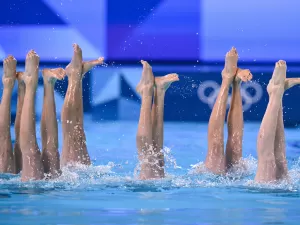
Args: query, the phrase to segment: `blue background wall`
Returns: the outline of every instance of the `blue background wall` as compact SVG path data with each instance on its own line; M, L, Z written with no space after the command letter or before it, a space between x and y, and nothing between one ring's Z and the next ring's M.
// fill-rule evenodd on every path
M241 58L246 61L273 61L282 58L292 61L300 60L300 29L298 25L300 4L299 0L291 0L283 2L278 0L241 0L190 0L184 2L180 0L149 0L145 1L135 0L126 1L116 0L89 0L85 1L69 0L9 0L2 3L0 11L0 58L10 53L20 60L24 59L27 50L33 48L40 54L42 61L68 61L72 52L71 43L76 42L82 46L87 59L103 56L108 60L127 60L145 59L169 61L173 60L184 61L195 60L208 61L223 60L224 53L233 45L238 48Z
M140 105L140 99L135 90L135 88L140 78L141 70L141 65L137 63L135 66L113 67L99 67L93 70L83 79L84 112L96 121L111 120L137 120L139 115ZM165 120L178 121L196 121L207 122L220 87L221 79L220 73L221 67L196 66L192 71L189 66L168 66L154 65L153 68L155 75L164 75L175 71L179 73L180 78L180 82L174 83L167 92L165 99ZM249 83L242 84L241 91L243 103L245 121L261 121L268 101L268 95L266 91L266 86L271 76L273 68L264 66L257 68L253 67L253 73L255 78ZM287 91L283 98L285 124L291 126L297 125L300 121L300 105L296 103L300 97L300 87L294 87ZM59 120L67 85L67 77L65 80L56 82L56 91L55 95L57 110L57 116ZM40 79L36 99L36 106L37 118L40 118L42 112L43 94L43 86L42 79ZM17 99L17 87L15 87L12 103L12 115L15 116ZM299 68L295 67L290 69L288 77L298 77L300 73ZM231 93L228 100L228 108L229 106Z
M265 87L271 75L275 61L282 59L287 60L289 70L288 77L299 77L300 43L300 28L297 23L300 19L300 1L292 0L284 2L277 0L268 0L264 1L252 0L241 1L235 0L191 0L184 2L180 0L149 0L145 1L95 0L82 1L68 0L11 0L2 3L0 11L0 59L12 53L18 60L19 70L23 70L25 56L28 50L35 49L41 57L41 67L49 67L66 66L72 55L72 43L76 42L82 47L85 60L94 59L104 55L107 64L92 71L84 78L84 111L97 121L112 119L138 119L140 101L135 89L141 73L141 65L137 62L141 59L149 60L153 67L156 76L174 72L179 73L181 81L173 85L166 95L165 120L207 121L221 81L220 77L225 53L234 45L239 51L241 66L253 70L254 81L243 86L242 93L246 120L257 121L261 120L268 98ZM300 105L295 103L300 96L300 89L296 86L284 96L285 124L296 125L300 120ZM67 84L67 80L57 83L56 90L57 113L60 113ZM41 79L37 97L37 115L40 116L43 97L43 88ZM12 115L15 115L16 99L16 88L13 97Z

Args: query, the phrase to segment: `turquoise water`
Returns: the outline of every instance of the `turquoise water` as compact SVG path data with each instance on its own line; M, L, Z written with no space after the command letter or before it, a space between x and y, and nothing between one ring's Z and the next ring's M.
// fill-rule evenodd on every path
M80 166L73 168L65 168L61 177L56 180L24 183L20 183L20 176L8 175L0 175L0 224L10 225L41 224L138 224L143 225L176 224L180 225L207 224L299 224L300 214L300 193L299 189L300 179L300 149L297 142L300 138L300 131L296 129L286 130L287 152L289 163L291 182L274 185L257 186L252 181L256 171L256 137L260 124L245 124L244 147L245 168L235 171L228 177L219 177L208 174L194 174L194 165L203 161L205 157L207 142L206 138L207 124L185 123L165 123L165 148L167 163L167 178L155 181L140 181L136 179L137 158L135 144L136 122L121 122L99 123L93 122L86 118L85 123L88 147L94 165L90 167Z

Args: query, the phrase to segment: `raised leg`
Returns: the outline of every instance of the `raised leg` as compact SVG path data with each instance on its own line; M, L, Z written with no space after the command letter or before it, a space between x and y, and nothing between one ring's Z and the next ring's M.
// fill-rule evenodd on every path
M275 137L274 150L275 155L276 171L276 179L279 180L287 178L288 174L287 162L286 157L285 132L284 134L283 112L282 102L280 107L278 115L276 133ZM289 78L285 80L285 90L286 90L296 85L300 85L300 78Z
M154 78L151 66L147 62L142 60L141 62L143 65L143 70L141 80L137 86L136 91L141 94L142 102L140 112L140 116L139 120L137 133L136 138L136 142L141 168L140 179L152 179L160 177L160 168L156 162L154 156L152 127L151 114L151 110L153 94L154 82Z
M61 173L60 169L60 165L58 147L58 126L56 116L56 111L54 95L54 86L57 79L61 80L65 75L65 71L61 67L57 69L43 69L44 89L44 97L42 115L41 125L42 143L42 159L44 168L44 172L52 178L57 177Z
M234 165L238 163L242 157L242 150L243 128L244 123L243 119L243 115L242 100L241 96L240 87L241 81L247 82L252 79L252 75L249 70L244 70L238 69L237 74L233 82L232 89L232 95L230 107L227 120L228 132L228 138L226 148L226 166L228 170Z
M164 128L164 103L165 93L167 89L168 89L172 82L178 81L179 79L177 74L168 74L168 75L161 77L156 77L155 80L154 99L152 109L152 131L154 151L157 156L159 165L160 169L161 167L160 173L160 177L164 177L164 155L162 151L163 150Z
M35 97L37 86L38 79L39 57L32 49L27 55L25 67L25 71L21 78L24 82L26 86L23 108L22 109L20 131L20 146L22 153L23 164L21 180L23 181L34 180L38 180L43 178L44 174L44 170L41 158L41 154L38 146L36 138L35 107Z
M17 109L15 121L15 137L14 152L15 172L17 174L21 172L22 168L22 153L20 147L20 126L22 109L24 101L25 91L25 84L23 80L21 80L22 75L23 77L23 72L17 72L18 88L18 92Z
M63 147L61 159L61 165L63 166L69 163L77 163L89 165L91 163L90 160L86 145L86 139L84 131L83 122L83 110L82 87L82 79L84 74L95 65L99 65L103 63L103 58L89 62L85 63L82 62L82 51L80 47L76 44L73 45L74 52L72 60L66 69L66 73L68 76L68 87L63 107L61 116L62 120L63 136Z
M222 82L220 90L214 106L209 120L208 133L208 151L205 162L205 165L207 169L216 174L221 174L225 173L226 167L225 167L224 144L224 125L229 88L233 81L237 71L237 65L238 55L236 49L232 48L226 55L225 62L225 67L222 73Z
M283 115L282 100L280 105L279 110L277 121L276 134L275 133L274 151L275 155L276 171L276 179L279 180L286 178L288 174L287 162L286 158L286 154L285 137L284 130Z
M269 83L267 88L269 95L269 102L264 116L262 121L257 140L258 165L256 174L255 181L260 182L271 182L276 181L276 166L274 148L276 131L279 112L282 105L282 98L284 90L285 81L286 75L286 65L285 61L281 60L276 63L276 65L272 77Z
M9 56L3 61L4 73L2 80L3 84L3 90L2 99L0 107L0 143L1 141L0 150L0 173L12 173L15 171L13 155L11 137L10 131L11 115L11 100L12 92L14 85L16 77L16 61L13 56Z

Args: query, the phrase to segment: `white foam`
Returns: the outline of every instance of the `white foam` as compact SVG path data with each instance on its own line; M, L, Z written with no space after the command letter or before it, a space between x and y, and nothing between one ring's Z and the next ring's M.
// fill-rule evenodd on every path
M75 165L62 168L62 174L59 178L52 180L33 181L24 183L20 181L20 175L14 175L0 174L0 181L1 193L6 193L6 191L16 190L22 192L30 193L35 191L56 189L69 190L88 190L101 187L102 188L119 188L129 190L139 188L137 189L154 190L176 188L192 188L231 187L261 191L274 191L293 192L298 191L300 178L300 158L292 164L289 173L290 180L276 183L264 184L258 184L253 181L256 172L257 164L257 160L250 156L243 160L239 166L235 168L225 176L218 176L207 172L201 173L197 171L203 167L203 162L194 165L188 174L183 175L173 174L167 174L165 179L158 180L144 181L138 180L138 165L136 170L128 174L118 174L113 171L115 168L121 166L111 162L106 165L93 166ZM169 148L164 148L167 156L165 162L174 168L178 168L176 160L169 156L171 151Z

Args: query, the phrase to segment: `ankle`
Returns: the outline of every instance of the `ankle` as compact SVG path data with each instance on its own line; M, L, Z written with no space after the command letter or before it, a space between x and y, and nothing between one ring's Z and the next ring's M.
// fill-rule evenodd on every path
M82 83L82 77L80 77L76 75L77 76L73 75L75 76L71 75L73 76L68 76L68 83L72 85L81 85Z
M156 87L156 95L160 96L164 96L166 92L166 91L167 90L162 87Z
M37 90L37 84L31 84L31 85L26 87L25 94L26 96L26 94L30 94L35 95Z
M273 97L273 96L275 97L282 98L284 92L284 88L283 88L279 86L277 87L273 87L271 92L269 93L269 97Z
M53 88L56 82L56 79L51 77L44 77L43 80L44 86L47 87Z
M3 86L3 90L8 92L12 92L14 86L12 82L11 84L4 83Z
M239 79L234 79L232 83L234 88L239 88L241 83L241 80Z
M151 96L152 98L154 90L154 89L153 85L144 85L144 87L142 89L142 95L145 96Z

